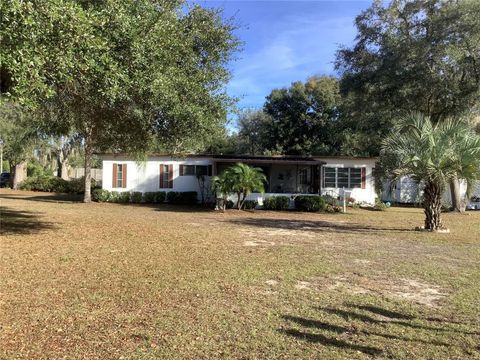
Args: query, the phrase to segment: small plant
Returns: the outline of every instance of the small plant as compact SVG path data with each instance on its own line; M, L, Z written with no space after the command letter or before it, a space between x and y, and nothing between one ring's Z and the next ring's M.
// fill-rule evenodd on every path
M323 198L319 196L314 196L300 195L295 198L295 208L300 211L312 212L316 212L325 210L326 204L324 198Z
M258 204L259 203L255 200L245 200L243 206L245 207L243 208L248 210L252 209L255 209Z
M114 203L118 202L119 194L121 194L117 191L112 191L111 193L110 191L108 202L112 202Z
M385 211L388 207L385 203L379 200L376 200L375 204L373 208L373 209L379 211Z
M263 208L266 210L287 210L289 207L289 201L290 201L289 197L285 196L275 196L267 198L266 198L263 203L264 203Z
M129 203L130 201L130 193L128 192L119 192L118 195L117 202L120 203Z
M141 203L143 199L143 193L141 192L132 192L130 196L130 202L135 203Z
M106 190L100 189L95 189L93 190L92 191L92 198L94 201L101 202L105 202L109 201L110 196L110 192Z
M339 204L339 200L330 195L324 195L322 197L325 203L334 206L338 206Z

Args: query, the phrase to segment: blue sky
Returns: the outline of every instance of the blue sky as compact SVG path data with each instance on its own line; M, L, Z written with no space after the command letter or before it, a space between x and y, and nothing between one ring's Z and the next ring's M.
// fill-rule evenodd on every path
M356 33L354 22L355 16L371 5L371 0L303 1L232 1L228 0L220 1L196 0L195 2L203 6L222 7L226 17L235 16L235 21L240 27L235 33L244 43L243 50L237 54L239 59L231 63L233 78L228 86L229 94L240 98L238 108L261 108L266 98L273 88L288 87L293 81L304 80L310 76L318 74L334 74L334 63L335 53L340 44L351 45Z

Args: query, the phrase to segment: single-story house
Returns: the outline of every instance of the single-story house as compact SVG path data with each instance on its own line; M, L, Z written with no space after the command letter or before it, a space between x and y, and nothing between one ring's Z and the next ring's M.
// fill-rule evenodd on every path
M336 197L345 195L354 199L358 202L374 204L376 196L373 174L376 158L340 156L336 157L320 156L305 157L301 156L254 156L232 155L189 155L182 158L178 158L163 154L149 156L145 161L139 162L124 154L100 154L103 163L102 186L104 190L138 192L173 191L181 192L192 191L201 192L202 185L198 181L197 175L204 175L205 183L203 187L207 193L207 197L213 197L209 194L211 177L220 173L228 167L239 162L262 168L268 180L264 194L256 193L249 195L248 200L257 200L261 206L264 199L271 196L280 195L293 197L299 194L313 194L330 195Z

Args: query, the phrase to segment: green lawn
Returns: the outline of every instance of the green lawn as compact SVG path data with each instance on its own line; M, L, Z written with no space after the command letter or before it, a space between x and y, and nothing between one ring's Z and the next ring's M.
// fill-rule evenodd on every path
M1 190L1 240L0 297L1 305L0 358L48 358L130 359L171 358L338 358L453 359L480 358L480 211L466 215L444 214L444 220L451 234L431 234L412 231L415 226L424 224L422 209L392 208L384 212L353 210L347 214L313 214L286 212L193 211L181 207L108 204L83 204L47 194Z

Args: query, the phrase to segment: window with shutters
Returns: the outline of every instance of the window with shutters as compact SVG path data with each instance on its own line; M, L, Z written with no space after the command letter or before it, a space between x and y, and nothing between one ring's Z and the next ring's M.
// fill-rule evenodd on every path
M124 177L124 165L122 164L117 164L116 167L116 176L115 183L117 188L121 188L124 187L123 181Z
M340 188L365 188L365 168L346 168L324 167L323 170L323 187Z

